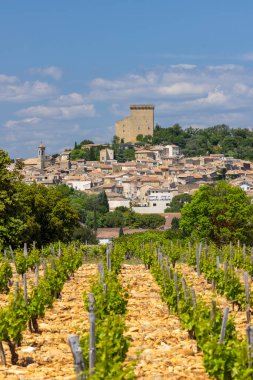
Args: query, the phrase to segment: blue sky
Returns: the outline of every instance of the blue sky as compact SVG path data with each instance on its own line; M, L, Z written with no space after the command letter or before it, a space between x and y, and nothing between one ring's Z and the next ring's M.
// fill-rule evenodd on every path
M133 103L151 103L155 105L155 121L165 127L178 123L185 127L192 126L202 128L224 122L232 127L253 127L253 1L215 0L211 1L197 0L43 0L1 0L0 8L0 147L8 151L12 157L27 157L36 155L36 147L42 141L47 147L48 153L59 152L86 138L99 142L110 142L114 133L114 124L116 120L128 115L128 106Z

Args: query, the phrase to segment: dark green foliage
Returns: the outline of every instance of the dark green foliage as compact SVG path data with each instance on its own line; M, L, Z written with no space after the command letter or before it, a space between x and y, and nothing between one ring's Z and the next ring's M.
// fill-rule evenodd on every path
M180 194L175 196L170 203L170 206L165 209L165 212L180 212L181 208L187 203L190 203L192 198L190 194L184 193L185 194Z
M165 218L158 214L139 214L124 208L123 209L117 208L114 212L110 212L105 216L104 223L104 227L124 227L126 226L130 228L157 228L163 226L165 223Z
M165 223L165 218L162 216L158 214L139 214L132 211L130 211L130 212L126 214L125 221L126 225L132 228L149 228L151 229L160 227L164 225Z
M11 172L7 168L11 161L7 153L0 149L0 251L7 245L12 244L18 244L27 228L26 223L26 214L22 204L21 182L19 176L18 171Z
M180 223L180 219L175 217L172 219L171 225L171 229L174 230L175 230L179 229Z
M39 245L58 240L67 241L71 238L74 227L77 225L78 219L78 215L76 211L69 203L68 199L59 191L57 187L49 188L35 184L28 186L23 183L20 190L22 197L22 201L23 209L26 213L25 217L26 229L26 236L23 236L21 241L29 243L33 241L37 241Z
M83 243L94 244L98 243L97 242L96 236L91 228L86 226L79 226L74 229L72 237L72 240L77 240Z
M30 243L35 240L41 245L53 240L67 240L71 237L72 231L78 220L78 216L75 210L70 205L65 195L60 192L57 188L47 188L41 185L33 184L29 186L21 182L21 179L17 170L11 172L7 168L11 161L8 156L4 151L0 150L0 250L7 246L11 245L15 247L25 242Z
M88 160L88 158L89 156L87 151L82 149L81 149L76 148L72 150L70 154L70 160L76 160L81 159Z
M116 136L114 136L112 142L112 148L114 151L114 157L118 162L122 162L134 160L135 158L135 151L133 146L128 146L127 149L125 145L121 143L120 139Z
M137 142L140 142L146 144L151 144L153 139L151 135L147 135L143 136L142 134L138 134L136 138Z
M8 292L9 289L8 284L12 277L12 271L10 263L6 260L2 260L1 262L0 260L0 292Z
M99 193L97 197L97 208L100 212L104 213L109 211L109 205L106 193L104 192L106 191L103 191Z
M201 186L197 192L193 195L191 203L185 205L181 211L181 216L180 225L185 235L193 238L202 239L209 241L213 241L219 245L227 243L230 241L240 241L251 244L253 243L253 206L245 192L239 188L233 187L225 182L220 182L213 187L205 185Z
M155 144L174 144L178 145L185 156L197 156L201 155L222 153L226 156L232 156L236 158L253 160L253 133L251 130L244 128L231 129L226 125L222 124L207 128L201 129L197 129L190 127L184 130L180 125L176 124L174 126L167 128L162 128L157 125L154 131L153 142Z
M70 159L73 160L83 159L87 161L99 161L100 151L100 150L104 148L104 146L103 145L88 147L90 148L83 148L84 145L94 144L94 142L90 140L84 140L79 143L75 142L74 148L71 152L70 155Z

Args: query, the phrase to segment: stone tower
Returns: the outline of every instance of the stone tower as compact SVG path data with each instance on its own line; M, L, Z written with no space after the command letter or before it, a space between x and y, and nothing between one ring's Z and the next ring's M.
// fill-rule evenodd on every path
M45 152L46 147L41 143L38 147L38 167L41 172L43 172L43 171L45 167L45 163L46 159Z
M136 142L136 137L141 134L141 135L145 136L149 135L153 136L154 128L154 105L130 105L130 116L116 122L115 127L115 133L118 138L125 143L129 142L133 143Z

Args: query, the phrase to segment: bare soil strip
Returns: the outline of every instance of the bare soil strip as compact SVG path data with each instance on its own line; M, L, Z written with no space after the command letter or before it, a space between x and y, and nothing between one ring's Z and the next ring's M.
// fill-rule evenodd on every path
M67 336L70 334L80 333L88 330L88 313L84 310L83 293L89 291L93 276L97 271L97 264L85 264L81 266L70 280L66 282L62 291L62 298L55 301L52 309L47 310L45 317L39 321L39 328L42 334L32 334L27 330L24 334L22 345L18 350L19 358L19 366L14 366L10 364L9 350L5 344L8 364L7 367L0 366L0 379L19 380L66 380L75 379L73 360L71 352L67 342Z
M211 303L212 300L215 300L217 305L223 310L225 307L229 307L230 313L235 319L236 331L243 336L247 335L246 334L246 326L247 328L246 311L237 311L237 305L234 311L232 309L232 302L228 301L225 297L220 295L214 290L212 290L212 284L208 283L203 274L199 276L195 270L186 264L182 263L176 263L176 270L183 275L188 285L189 286L194 288L198 299L198 295L202 299L207 303Z
M127 362L138 359L135 368L136 379L163 380L168 379L187 380L192 379L196 380L209 379L203 367L203 358L202 353L197 353L196 341L189 339L187 331L181 329L179 320L176 316L168 314L168 308L161 298L159 286L155 282L150 272L142 265L124 265L121 274L121 280L124 287L129 289L129 293L128 310L126 319L128 328L127 336L132 340L128 353Z

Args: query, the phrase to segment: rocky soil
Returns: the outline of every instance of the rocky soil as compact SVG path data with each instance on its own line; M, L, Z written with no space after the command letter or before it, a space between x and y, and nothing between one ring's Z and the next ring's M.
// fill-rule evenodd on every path
M127 358L126 365L133 360L138 360L135 369L136 378L140 380L163 380L167 379L184 380L204 380L209 378L204 369L202 354L197 352L196 341L189 339L187 331L181 329L179 320L176 316L168 314L168 308L161 298L160 294L160 290L149 271L142 265L130 266L132 265L124 265L121 274L121 278L123 285L129 289L129 297L127 317L128 335L131 339L131 343Z
M88 330L88 313L84 310L83 293L89 291L93 276L97 271L97 264L84 264L64 286L61 299L56 300L52 309L47 310L45 317L39 321L39 328L42 334L32 334L27 330L24 334L22 345L18 350L19 358L19 365L10 365L9 349L4 345L7 356L8 365L5 367L0 365L0 379L17 380L66 380L75 379L73 360L71 352L67 342L67 338L69 334L81 333Z

